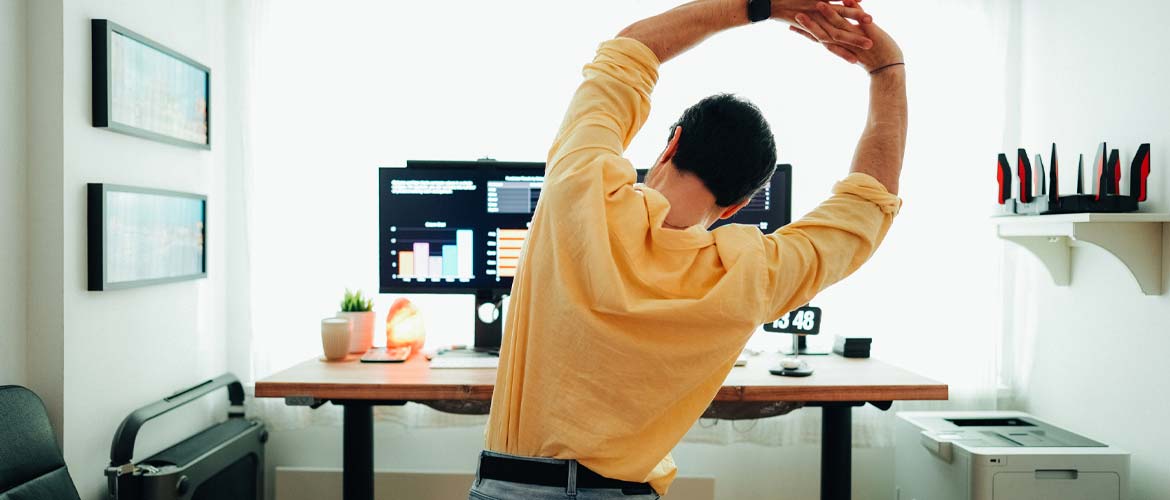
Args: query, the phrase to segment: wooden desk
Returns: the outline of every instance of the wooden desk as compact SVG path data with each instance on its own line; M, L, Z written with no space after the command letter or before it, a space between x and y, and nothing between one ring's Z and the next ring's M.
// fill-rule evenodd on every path
M339 362L307 361L257 382L255 389L256 397L284 398L288 404L315 406L330 401L344 407L344 500L372 500L373 493L373 406L418 402L446 411L465 413L486 413L496 381L496 369L454 369L430 370L425 360L416 357L402 364L362 364L354 358ZM949 397L946 385L873 359L850 359L831 355L804 357L816 371L811 377L795 378L774 376L767 371L778 363L777 356L759 356L750 360L747 367L734 368L712 403L711 415L742 414L739 408L762 403L790 402L822 407L821 497L825 500L849 500L851 489L851 408L869 403L885 410L896 400L944 400Z

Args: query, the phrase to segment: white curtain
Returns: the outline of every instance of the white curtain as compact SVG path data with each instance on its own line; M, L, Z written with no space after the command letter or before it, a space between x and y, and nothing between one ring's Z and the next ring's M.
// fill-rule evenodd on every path
M377 292L377 169L415 159L543 160L565 106L597 44L632 21L672 7L676 1L505 2L252 1L248 11L250 117L242 148L250 153L240 165L245 188L241 212L246 228L247 284L236 296L232 340L248 357L232 364L255 380L320 354L318 320L334 313L345 287ZM906 204L884 246L859 273L814 300L826 314L820 344L829 344L835 334L873 336L875 356L951 384L951 407L994 408L1001 322L999 245L987 217L994 193L992 153L1001 149L1010 97L1005 46L1012 19L1008 2L975 0L871 1L865 4L904 47L910 78L911 127L902 192ZM794 164L793 214L799 216L828 195L832 183L845 175L866 114L867 76L772 22L721 34L663 67L650 120L627 153L636 165L650 166L666 140L669 125L686 106L713 92L735 92L756 102L772 122L783 162ZM755 422L700 421L687 439L704 442L748 441L776 445L819 440L819 412L803 410L789 416ZM471 342L471 299L467 296L411 296L425 312L429 345ZM279 400L254 405L276 427L337 421L335 412L285 408ZM856 412L857 446L883 446L889 443L890 414L870 409ZM447 416L413 405L381 414L409 425L483 425L484 418ZM760 332L751 346L772 351L790 339ZM376 305L380 322L394 297L378 295Z

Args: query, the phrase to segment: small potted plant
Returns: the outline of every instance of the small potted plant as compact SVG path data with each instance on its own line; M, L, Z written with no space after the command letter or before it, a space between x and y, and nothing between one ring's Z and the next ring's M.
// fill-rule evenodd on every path
M372 299L364 298L360 289L355 293L346 288L345 296L341 304L341 310L337 315L337 317L349 320L351 324L351 332L349 346L349 353L364 353L372 347L372 343L375 320L375 316Z

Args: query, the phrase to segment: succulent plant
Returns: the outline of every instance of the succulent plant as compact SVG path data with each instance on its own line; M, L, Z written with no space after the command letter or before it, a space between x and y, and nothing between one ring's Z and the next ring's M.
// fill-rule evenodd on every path
M355 293L346 288L344 299L341 303L341 312L364 312L371 311L373 307L372 299L368 299L363 297L361 290L359 290Z

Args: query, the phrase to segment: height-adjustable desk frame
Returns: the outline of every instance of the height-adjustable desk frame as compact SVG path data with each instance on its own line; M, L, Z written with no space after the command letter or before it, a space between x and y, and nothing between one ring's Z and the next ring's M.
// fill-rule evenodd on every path
M353 359L344 362L328 363L312 359L257 382L255 390L256 397L284 398L288 405L317 407L327 402L342 406L344 413L343 499L348 500L373 500L374 471L373 454L374 406L417 402L449 413L482 414L488 411L496 377L496 369L464 369L430 370L425 360L416 357L403 364L362 364ZM790 411L799 406L820 406L822 413L821 496L822 500L849 500L851 491L852 408L871 403L884 410L897 400L945 400L949 396L946 385L873 359L852 359L832 355L810 360L817 372L811 377L793 378L773 376L767 371L779 358L764 356L752 359L746 367L735 368L716 396L706 416L729 418L761 418Z

